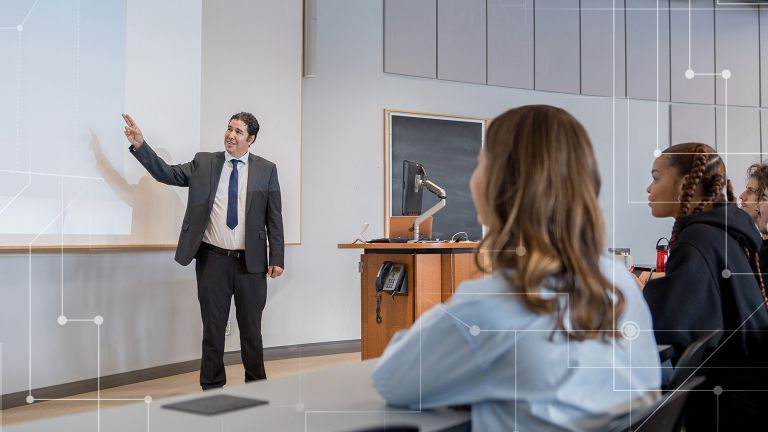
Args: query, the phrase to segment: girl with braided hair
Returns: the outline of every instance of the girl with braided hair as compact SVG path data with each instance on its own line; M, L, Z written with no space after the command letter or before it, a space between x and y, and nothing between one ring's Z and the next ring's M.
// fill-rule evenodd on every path
M765 294L765 284L760 274L758 253L762 239L750 216L736 206L730 182L727 178L723 160L710 146L698 143L672 145L654 161L652 172L653 180L647 189L653 217L675 217L670 244L670 254L664 277L648 281L643 292L652 312L656 340L660 343L673 345L678 356L706 330L723 329L722 337L712 342L700 372L708 379L701 389L712 389L719 385L724 391L718 396L709 392L695 392L691 395L686 427L687 431L716 430L718 422L732 430L751 430L763 417L758 415L768 404L768 392L757 392L753 390L768 390L768 317L768 301Z

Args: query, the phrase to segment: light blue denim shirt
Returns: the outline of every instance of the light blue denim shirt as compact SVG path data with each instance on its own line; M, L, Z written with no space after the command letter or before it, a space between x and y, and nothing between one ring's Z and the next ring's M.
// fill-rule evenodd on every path
M537 314L528 309L519 294L511 294L505 280L497 274L487 278L463 283L448 303L436 306L421 316L410 329L396 334L386 349L373 373L374 386L388 403L418 409L456 405L472 405L472 431L594 431L607 429L613 420L643 408L659 397L660 364L649 310L636 283L621 264L608 257L601 257L601 272L623 293L626 303L618 327L626 329L627 338L605 341L592 339L581 341L571 339L562 331L553 333L557 322L552 314ZM567 301L567 294L554 294Z

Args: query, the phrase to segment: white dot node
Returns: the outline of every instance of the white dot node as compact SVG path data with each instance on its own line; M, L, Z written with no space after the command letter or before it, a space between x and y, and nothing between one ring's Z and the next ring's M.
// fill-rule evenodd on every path
M687 69L685 72L685 78L689 79L689 80L694 78L695 76L695 74L693 70L691 69Z
M35 399L33 396L30 395L26 397L26 401L29 405L30 404L34 403Z
M63 315L62 315L57 318L58 325L64 326L67 322L67 318Z
M721 273L721 274L724 279L728 279L730 278L732 274L730 270L728 269L724 269Z
M524 256L527 252L526 248L523 246L521 245L516 248L515 253L519 256Z
M304 403L300 402L295 405L296 412L302 412L305 410L305 406Z
M94 323L99 326L103 324L104 320L102 316L98 315L94 317Z
M721 386L715 386L713 389L713 393L718 396L722 394L723 390Z
M730 78L731 76L731 71L728 69L724 69L721 73L722 78L726 80Z
M623 335L625 339L629 340L633 340L637 338L640 333L638 324L632 321L628 321L622 325L621 330Z
M24 25L20 24L16 26L16 28L18 32L22 32L23 30L23 26Z
M147 404L151 403L152 401L153 400L151 396L145 396L144 398L144 402Z
M475 325L474 325L470 327L470 334L473 336L477 336L480 334L480 330L479 326Z
M654 157L656 158L660 157L662 153L661 150L657 149L653 152Z

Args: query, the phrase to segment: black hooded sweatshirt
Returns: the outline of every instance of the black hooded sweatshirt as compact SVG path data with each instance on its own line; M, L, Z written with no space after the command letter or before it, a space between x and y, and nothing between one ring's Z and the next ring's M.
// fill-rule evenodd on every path
M708 378L703 387L711 389L718 384L725 389L768 389L768 313L755 272L759 271L753 263L763 239L749 215L732 204L718 206L712 210L680 218L678 237L670 252L665 277L649 281L643 291L652 313L657 343L673 345L678 356L704 331L718 328L723 330L722 338L714 342L705 356L706 362L700 371ZM767 392L724 392L720 406L721 421L728 418L734 421L753 419L765 408L754 403L759 399L766 400ZM716 407L714 399L703 403L712 408Z
M690 395L686 409L686 429L691 432L717 430L718 423L734 430L760 430L753 428L762 422L768 399L768 334L768 311L755 273L760 271L754 261L762 243L762 237L747 213L732 204L725 204L705 212L680 218L677 240L670 251L666 276L647 282L643 293L653 316L653 326L657 343L674 345L677 356L706 330L723 329L722 336L710 346L704 356L705 362L699 372L707 378L701 389L712 389L719 385L726 391L717 396L711 392L695 392ZM735 390L763 390L741 392Z
M649 281L644 288L644 295L652 312L657 343L673 345L678 355L705 330L719 328L724 330L722 340L729 338L718 354L727 354L739 365L756 362L763 366L768 357L768 312L755 274L756 270L751 262L761 246L762 238L748 214L730 203L712 210L680 218L678 238L670 252L665 277ZM749 259L744 250L749 250ZM729 333L738 329L736 334Z

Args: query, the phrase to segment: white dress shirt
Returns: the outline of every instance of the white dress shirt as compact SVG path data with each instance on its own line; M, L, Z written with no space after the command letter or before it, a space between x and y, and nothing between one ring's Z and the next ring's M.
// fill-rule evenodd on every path
M556 323L554 314L538 314L528 308L518 294L511 293L505 281L498 273L486 279L464 282L448 304L437 305L422 315L409 330L396 334L386 349L373 373L374 386L389 403L415 409L472 404L472 431L604 431L631 410L636 414L659 396L660 366L650 313L640 290L622 265L608 257L601 257L600 271L625 295L625 308L618 327L631 321L638 331L635 338L604 341L593 339L581 341L566 338L563 333L552 333ZM542 292L554 292L545 285ZM566 303L568 296L560 295Z
M226 223L228 203L229 180L234 166L231 161L235 158L226 151L224 151L225 161L223 166L208 224L204 233L203 241L210 244L221 248L233 250L243 250L245 246L245 220L246 192L248 176L248 164L249 152L238 159L237 167L238 171L238 204L237 208L238 224L234 229L230 229Z

